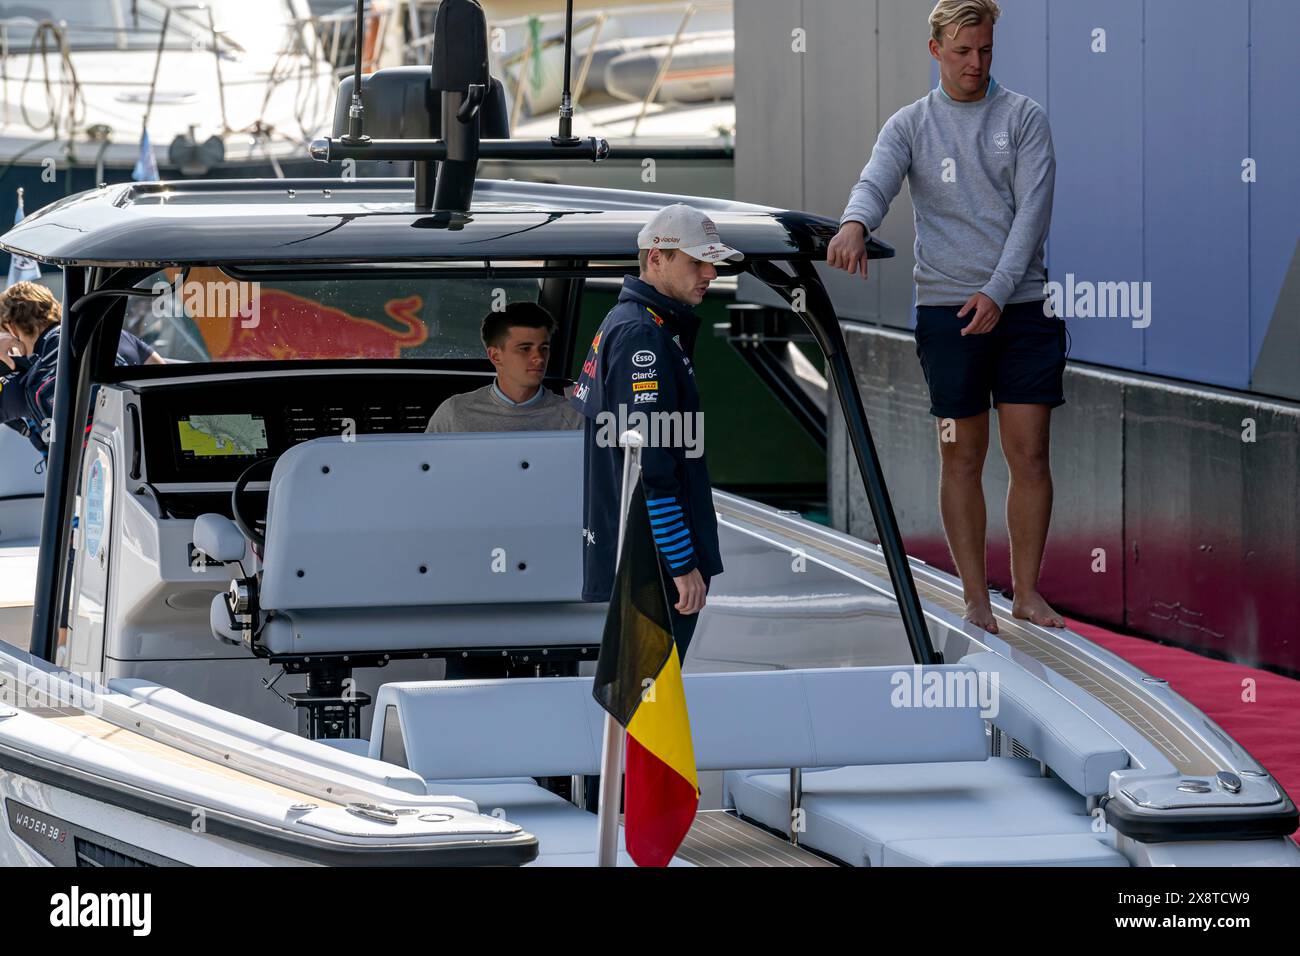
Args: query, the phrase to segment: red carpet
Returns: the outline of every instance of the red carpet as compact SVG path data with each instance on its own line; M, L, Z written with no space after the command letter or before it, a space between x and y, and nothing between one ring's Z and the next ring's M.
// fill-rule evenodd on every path
M1098 627L1067 618L1068 627L1150 674L1168 680L1172 688L1209 716L1254 756L1295 800L1300 796L1300 681L1242 665L1207 658L1182 649L1161 645L1150 640L1118 634ZM1253 700L1242 700L1247 694L1248 680L1253 682ZM1291 838L1300 843L1300 829Z

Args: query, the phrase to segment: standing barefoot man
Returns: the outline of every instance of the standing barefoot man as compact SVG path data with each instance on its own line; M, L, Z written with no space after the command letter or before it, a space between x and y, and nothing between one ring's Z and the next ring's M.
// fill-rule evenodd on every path
M987 589L985 544L986 518L981 476L988 445L990 395L997 410L1000 439L1011 477L1005 510L1010 537L1015 616L1044 626L1063 627L1065 623L1037 591L1052 502L1049 444L1051 410L1064 403L1065 325L1044 311L1044 245L1049 229L1056 166L1046 112L1036 103L997 84L990 76L994 26L1001 13L995 0L940 0L931 13L930 55L939 63L941 87L892 116L884 125L828 250L828 264L867 277L866 236L879 226L907 177L915 210L916 343L938 425L941 460L940 509L948 543L963 584L967 620L992 633L998 632Z

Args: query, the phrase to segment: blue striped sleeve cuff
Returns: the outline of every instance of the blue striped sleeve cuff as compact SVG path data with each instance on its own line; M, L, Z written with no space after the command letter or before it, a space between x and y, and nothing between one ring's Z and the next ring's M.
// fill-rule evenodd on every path
M685 522L682 508L675 496L646 499L652 531L657 546L671 572L686 573L695 566L696 560L690 531Z

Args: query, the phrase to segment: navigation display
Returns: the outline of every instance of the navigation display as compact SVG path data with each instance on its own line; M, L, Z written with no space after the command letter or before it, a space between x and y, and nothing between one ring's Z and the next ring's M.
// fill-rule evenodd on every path
M399 376L391 373L335 374L281 378L257 375L151 385L140 391L141 426L149 482L155 485L234 482L250 465L282 454L306 440L388 433L423 433L435 408L451 394L491 380L485 373L468 382L459 377L442 379L432 370L425 374ZM214 501L208 510L220 510L222 506Z
M264 416L249 414L213 414L209 415L192 415L176 420L182 455L188 459L202 459L220 457L255 457L263 455L269 447Z

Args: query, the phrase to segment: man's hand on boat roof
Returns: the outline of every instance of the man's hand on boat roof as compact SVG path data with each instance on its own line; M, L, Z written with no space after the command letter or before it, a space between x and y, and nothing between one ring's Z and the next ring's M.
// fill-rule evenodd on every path
M694 569L687 574L673 578L678 594L678 600L675 605L675 609L682 615L697 614L705 605L706 590L703 578L698 569Z
M863 279L868 278L868 258L866 244L866 228L862 223L855 220L850 220L843 223L829 245L827 252L827 262L831 267L841 269L851 274L860 274Z

